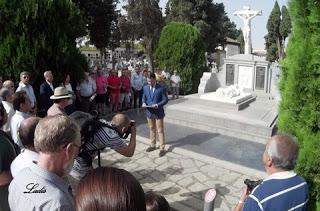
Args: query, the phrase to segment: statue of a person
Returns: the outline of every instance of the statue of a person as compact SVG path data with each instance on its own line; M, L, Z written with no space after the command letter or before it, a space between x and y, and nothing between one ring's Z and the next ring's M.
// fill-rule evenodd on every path
M261 9L260 11L252 10L251 10L249 6L245 6L244 9L245 10L240 10L233 13L235 15L242 19L244 23L244 26L242 30L245 43L245 54L251 54L251 19L252 19L257 16L262 14Z

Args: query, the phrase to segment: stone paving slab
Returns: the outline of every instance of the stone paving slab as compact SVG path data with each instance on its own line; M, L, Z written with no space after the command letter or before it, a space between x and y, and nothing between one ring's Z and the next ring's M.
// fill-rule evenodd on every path
M112 166L125 169L132 173L138 179L145 191L152 190L160 194L164 195L174 210L184 211L203 210L203 197L206 191L210 188L215 188L217 191L217 196L215 202L215 211L228 210L232 210L237 202L241 194L244 178L256 179L266 177L263 171L256 170L232 163L180 148L175 148L171 151L166 153L164 157L159 158L158 154L159 150L148 153L144 152L148 145L148 139L138 136L137 141L136 152L132 158L127 158L111 150L104 151L101 155L101 162L103 166Z

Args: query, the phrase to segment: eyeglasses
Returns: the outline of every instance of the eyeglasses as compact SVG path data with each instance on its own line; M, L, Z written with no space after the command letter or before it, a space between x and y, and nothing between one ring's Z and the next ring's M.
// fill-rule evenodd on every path
M24 76L21 78L26 79L31 78L28 76Z
M63 146L62 148L64 149L65 148L70 144L71 144L77 148L79 152L81 148L81 145L77 145L76 143L72 142L73 143L68 143Z

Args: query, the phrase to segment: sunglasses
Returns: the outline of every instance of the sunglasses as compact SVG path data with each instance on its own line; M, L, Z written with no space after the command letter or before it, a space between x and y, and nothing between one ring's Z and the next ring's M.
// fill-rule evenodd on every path
M24 79L31 78L28 76L23 76Z

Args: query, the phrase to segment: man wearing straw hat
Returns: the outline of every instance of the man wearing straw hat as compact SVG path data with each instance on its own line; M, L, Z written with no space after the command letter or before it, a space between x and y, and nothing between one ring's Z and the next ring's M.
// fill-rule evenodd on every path
M65 87L56 87L54 91L54 95L53 95L49 98L54 101L52 102L54 103L49 109L47 112L47 116L61 115L65 115L66 114L65 109L69 104L69 99L73 97L72 96Z

